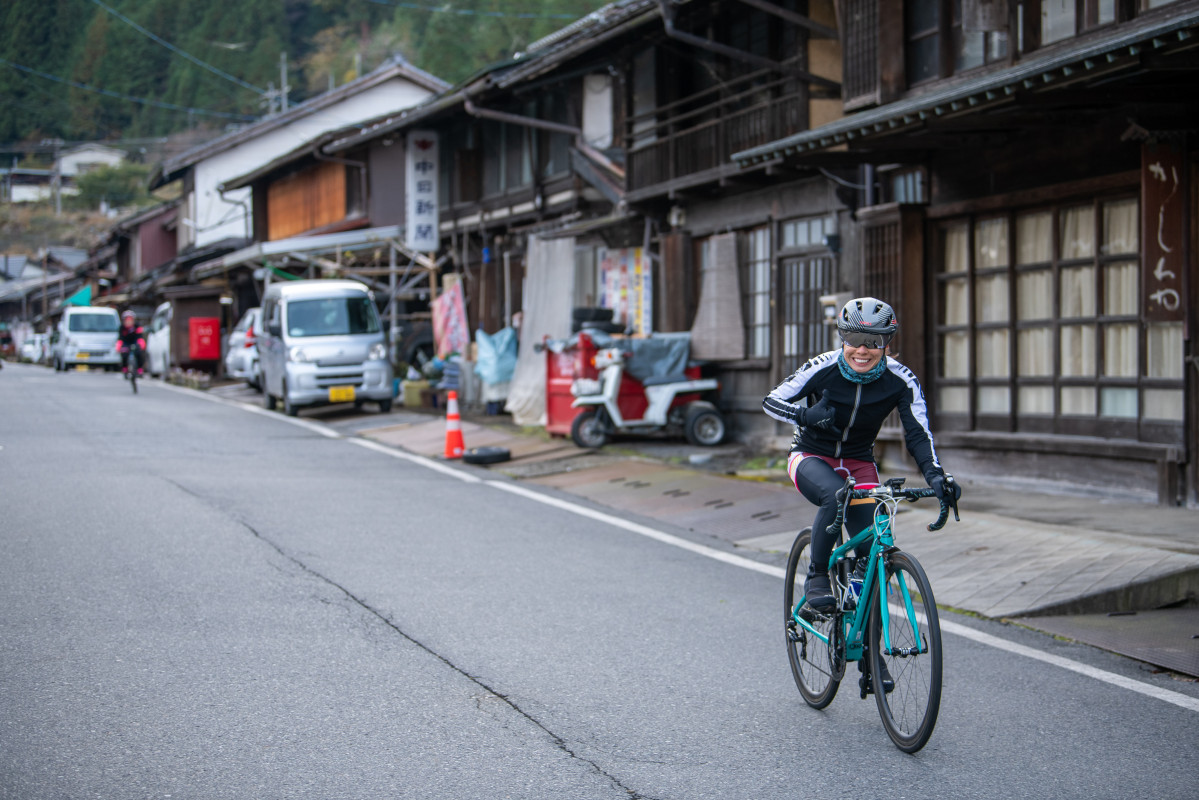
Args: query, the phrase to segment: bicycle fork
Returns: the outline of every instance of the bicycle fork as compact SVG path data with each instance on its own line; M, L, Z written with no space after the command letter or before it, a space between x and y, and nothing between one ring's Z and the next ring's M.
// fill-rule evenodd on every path
M903 602L907 619L912 631L912 640L920 643L919 647L897 648L892 646L890 631L890 614L886 612L888 600L886 595L890 593L888 584L884 583L885 567L885 558L879 558L876 563L878 571L877 576L880 589L880 616L882 621L883 651L885 655L903 658L928 653L928 642L921 632L909 591L902 570L894 573Z

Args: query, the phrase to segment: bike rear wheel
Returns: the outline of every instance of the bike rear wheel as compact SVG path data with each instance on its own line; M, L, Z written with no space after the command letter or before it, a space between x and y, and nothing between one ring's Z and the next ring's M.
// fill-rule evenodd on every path
M876 702L885 728L892 741L903 751L913 753L925 746L933 731L939 711L942 676L942 648L938 614L930 584L922 566L911 556L897 550L886 557L886 575L881 603L876 593L871 601L870 640L870 665ZM906 587L915 617L915 629L908 613L901 587ZM883 686L884 668L894 681L894 689L888 693ZM885 614L890 641L889 650L883 639L883 614Z
M818 614L805 609L807 620L829 640L827 644L796 623L792 616L796 605L804 596L804 584L810 563L811 549L811 529L804 529L796 539L789 554L784 586L786 640L788 657L795 682L805 701L814 708L821 709L831 703L837 692L844 666L840 653L840 621L836 614Z

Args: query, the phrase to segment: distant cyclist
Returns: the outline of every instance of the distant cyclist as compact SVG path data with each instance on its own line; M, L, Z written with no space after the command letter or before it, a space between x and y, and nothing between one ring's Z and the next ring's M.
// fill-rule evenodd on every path
M914 373L885 352L899 325L891 305L875 298L863 297L848 301L836 320L842 348L813 357L767 395L762 406L769 416L797 426L786 467L795 487L818 508L812 527L811 566L804 586L808 604L815 610L827 610L835 605L827 566L835 541L825 530L835 519L838 506L835 495L850 475L859 483L880 483L873 448L883 422L891 412L897 409L904 429L906 446L939 500L955 502L962 492L957 483L947 483L934 449L923 391ZM872 523L874 504L864 503L850 506L844 523L848 537L855 535Z
M121 356L121 363L123 372L127 369L130 355L135 359L137 373L139 377L143 374L145 359L145 335L142 326L138 325L135 312L126 309L122 316L122 323L118 333L118 344Z

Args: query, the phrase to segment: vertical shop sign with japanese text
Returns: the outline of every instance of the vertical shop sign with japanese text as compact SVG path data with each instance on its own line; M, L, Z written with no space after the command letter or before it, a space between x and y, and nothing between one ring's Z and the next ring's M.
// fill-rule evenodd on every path
M601 249L598 253L599 269L598 282L601 307L613 309L615 322L636 333L647 335L652 332L653 285L651 267L641 248Z
M438 140L436 132L413 130L407 134L405 243L410 249L422 252L436 252L439 247L438 159Z
M1185 318L1184 290L1183 223L1184 195L1182 181L1186 164L1179 147L1162 143L1148 143L1142 146L1142 246L1143 258L1142 279L1146 318L1155 321L1177 321Z

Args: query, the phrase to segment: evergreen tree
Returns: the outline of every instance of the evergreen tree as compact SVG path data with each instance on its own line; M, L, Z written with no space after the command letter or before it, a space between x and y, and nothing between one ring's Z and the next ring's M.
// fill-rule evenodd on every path
M218 128L233 121L218 114L261 116L268 111L259 92L214 73L217 69L260 90L280 84L280 54L287 53L291 104L328 89L330 74L337 86L354 77L357 62L366 73L397 53L419 67L452 83L464 80L485 66L507 60L536 40L604 4L594 0L407 0L403 6L379 0L245 0L234 5L211 0L102 0L108 6L163 41L156 41L90 0L7 0L0 8L0 58L10 63L0 65L0 141L23 141L55 136L70 140L162 135L200 125ZM69 85L68 81L109 92L182 107L177 111ZM62 79L58 82L17 68L12 63ZM172 47L213 68L201 67Z

